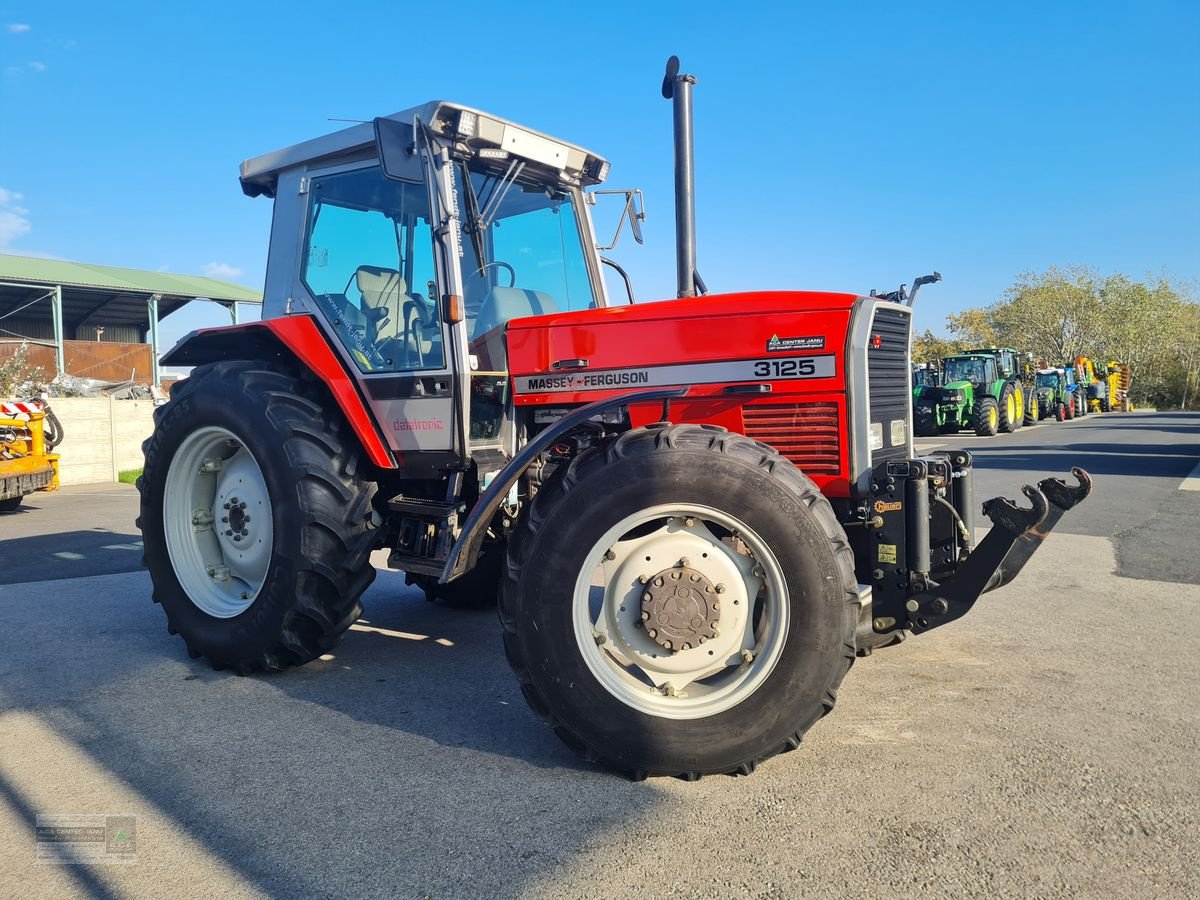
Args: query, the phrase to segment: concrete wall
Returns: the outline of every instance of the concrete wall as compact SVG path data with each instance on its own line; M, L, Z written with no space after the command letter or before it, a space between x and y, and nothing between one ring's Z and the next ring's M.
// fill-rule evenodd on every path
M50 400L50 405L62 424L66 437L56 450L60 455L60 481L65 485L116 481L120 471L140 468L143 463L141 444L153 431L153 403L148 400L126 400L79 398L58 398Z

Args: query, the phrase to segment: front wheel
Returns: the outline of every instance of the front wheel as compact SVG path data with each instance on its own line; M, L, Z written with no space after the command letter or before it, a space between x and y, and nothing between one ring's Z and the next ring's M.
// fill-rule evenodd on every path
M1027 401L1024 412L1024 424L1030 426L1036 425L1040 418L1040 412L1039 403L1036 392L1031 391L1027 397Z
M23 495L15 497L0 500L0 512L12 512L19 509L24 499Z
M995 399L989 396L984 396L977 403L974 413L974 428L977 436L993 436L997 434L999 423L998 405Z
M761 760L796 747L807 729L833 707L840 682L854 659L855 593L853 554L828 501L797 468L764 445L711 426L659 426L631 431L579 456L539 491L511 543L500 608L507 654L528 701L565 742L588 760L601 762L633 776L750 773Z
M277 670L312 660L331 649L363 610L357 599L375 577L369 558L376 534L371 522L375 482L365 479L361 450L317 383L250 362L232 361L196 367L190 378L176 386L167 405L156 410L156 430L144 445L145 467L138 481L145 560L153 581L153 599L164 607L170 632L182 635L192 657L207 656L216 668L230 667L244 674L258 669Z
M1066 417L1067 419L1065 404L1060 402L1056 404L1055 413L1055 417L1058 422L1062 422Z

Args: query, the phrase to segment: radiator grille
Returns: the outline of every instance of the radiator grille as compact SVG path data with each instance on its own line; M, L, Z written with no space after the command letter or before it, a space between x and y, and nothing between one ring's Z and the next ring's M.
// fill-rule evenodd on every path
M768 444L807 473L837 475L840 470L840 427L837 404L833 403L808 403L786 404L756 403L743 406L743 416L745 435Z
M883 424L883 448L873 451L872 460L876 465L882 460L905 457L907 450L907 439L892 445L890 423L895 420L903 420L910 428L910 393L908 387L909 334L911 315L905 310L885 306L876 310L871 330L872 338L879 337L880 345L868 347L868 387L870 411L870 422Z

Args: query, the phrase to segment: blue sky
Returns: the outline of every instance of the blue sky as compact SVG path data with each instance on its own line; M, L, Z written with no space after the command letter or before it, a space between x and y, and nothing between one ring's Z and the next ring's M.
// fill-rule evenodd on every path
M642 300L674 295L670 109L658 92L664 60L674 52L697 77L696 105L699 266L711 290L889 288L936 267L946 279L921 294L917 326L940 330L947 312L996 300L1020 271L1071 264L1200 281L1200 2L989 3L723 4L691 3L495 4L293 3L280 13L270 4L0 3L0 252L43 254L96 263L219 275L261 287L271 203L242 196L235 176L241 159L340 127L330 117L366 119L440 96L477 106L589 147L613 161L608 187L642 187L649 207L644 247L625 239L614 255L627 266ZM211 307L181 312L162 323L166 343L198 324L224 323L224 312Z

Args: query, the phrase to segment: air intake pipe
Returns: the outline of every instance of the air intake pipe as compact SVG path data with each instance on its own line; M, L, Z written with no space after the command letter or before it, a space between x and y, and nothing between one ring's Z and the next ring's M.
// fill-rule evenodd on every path
M696 236L694 190L692 91L697 78L690 74L680 74L680 63L677 56L671 56L667 62L662 87L662 96L673 101L674 143L674 159L678 298L692 297L708 292L696 268Z

